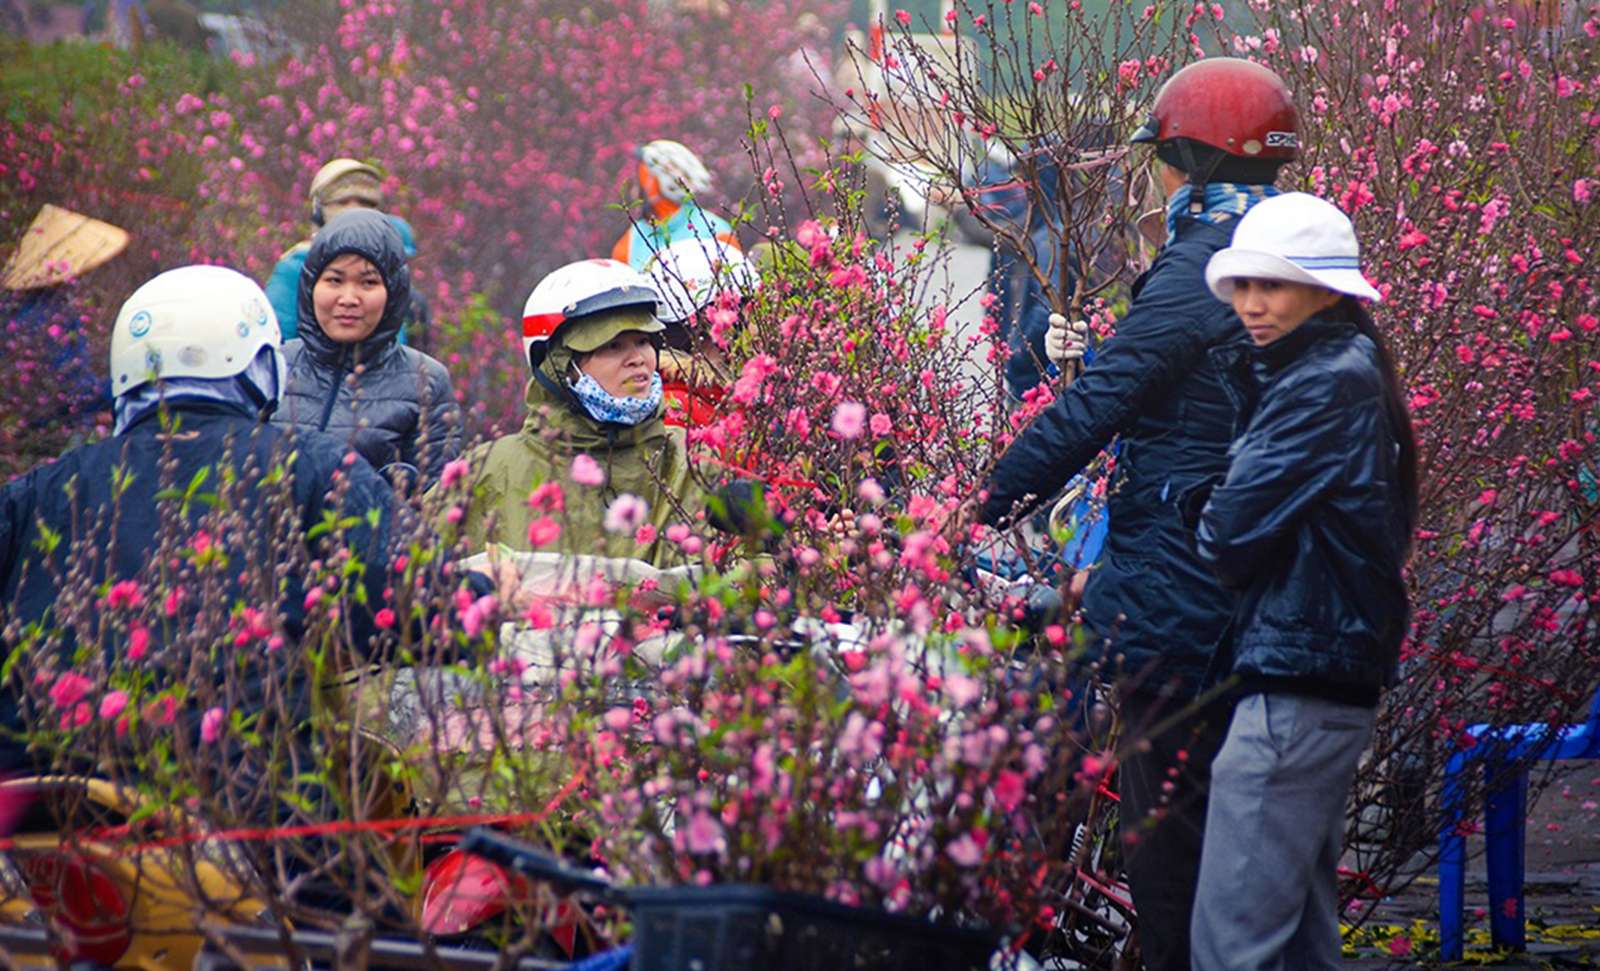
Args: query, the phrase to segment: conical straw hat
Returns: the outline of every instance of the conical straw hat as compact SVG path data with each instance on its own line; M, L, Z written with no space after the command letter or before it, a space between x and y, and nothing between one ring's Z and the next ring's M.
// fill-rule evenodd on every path
M23 290L56 285L79 276L111 260L127 246L130 238L127 232L115 226L51 204L44 204L5 267L0 283L6 289Z

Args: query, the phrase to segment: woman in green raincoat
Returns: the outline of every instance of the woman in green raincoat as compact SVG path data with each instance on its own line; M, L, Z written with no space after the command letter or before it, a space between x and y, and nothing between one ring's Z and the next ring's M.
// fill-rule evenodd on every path
M526 389L527 415L522 431L476 447L465 457L467 494L456 529L474 551L496 542L514 549L637 558L662 568L683 562L679 547L665 537L673 524L692 525L705 506L703 491L690 472L683 430L665 425L657 351L662 324L657 318L657 295L646 277L619 261L595 259L570 264L548 274L531 293L524 310L524 348L533 375ZM452 488L455 477L447 474L438 488Z

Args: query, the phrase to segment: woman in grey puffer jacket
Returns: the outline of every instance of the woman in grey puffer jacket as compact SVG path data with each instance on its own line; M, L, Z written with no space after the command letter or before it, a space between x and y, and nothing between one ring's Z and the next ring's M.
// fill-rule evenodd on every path
M374 210L356 209L336 216L314 236L300 277L298 337L283 346L288 372L287 387L273 420L280 424L323 431L347 442L375 468L412 466L424 487L438 479L444 465L461 450L461 416L446 368L434 358L396 341L410 298L410 277L402 238L386 216Z

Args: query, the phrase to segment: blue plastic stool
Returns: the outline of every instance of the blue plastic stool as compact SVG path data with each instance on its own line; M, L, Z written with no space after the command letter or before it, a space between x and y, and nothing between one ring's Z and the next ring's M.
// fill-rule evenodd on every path
M1438 863L1440 891L1440 959L1462 960L1464 948L1465 841L1459 830L1463 815L1460 808L1464 795L1464 774L1477 766L1484 772L1486 861L1491 933L1494 946L1522 952L1526 947L1524 892L1528 775L1526 768L1511 774L1507 764L1578 759L1600 759L1600 694L1598 690L1586 722L1558 727L1537 723L1506 726L1475 725L1466 730L1479 744L1452 757L1446 767L1442 802L1445 808Z

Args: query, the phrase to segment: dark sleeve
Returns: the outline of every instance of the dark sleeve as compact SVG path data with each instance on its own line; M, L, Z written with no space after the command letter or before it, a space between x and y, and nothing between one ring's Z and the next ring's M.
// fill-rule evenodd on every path
M12 574L21 558L22 552L19 547L25 533L23 490L31 484L34 474L30 473L0 487L0 627L4 626L4 617L7 606L4 595L12 583Z
M445 464L460 455L463 438L461 409L455 399L449 374L442 364L430 358L424 358L425 378L417 437L408 443L405 460L416 466L422 475L424 487L430 486L439 479Z
M340 470L349 479L349 486L343 497L342 515L356 521L343 535L343 542L361 561L364 567L361 585L367 603L351 602L347 606L353 634L353 646L363 651L378 631L373 618L383 604L383 592L389 585L388 576L394 552L392 545L396 538L396 501L388 482L364 461L356 461Z
M364 567L358 588L350 590L342 606L352 628L352 647L363 653L378 631L373 617L382 606L396 537L396 501L388 482L364 460L358 459L346 465L342 448L303 438L295 443L300 455L295 469L296 493L300 498L302 525L309 551L315 558L333 549L347 548ZM304 625L299 579L292 575L285 610L292 627ZM324 524L332 502L344 488L334 519L351 521L342 531L328 533Z
M1118 322L1116 335L1097 347L1095 360L1016 439L997 463L987 482L988 497L981 508L982 521L993 524L1011 515L1015 508L1029 509L1055 494L1072 476L1083 469L1118 433L1130 427L1151 395L1172 389L1190 369L1202 361L1207 342L1204 318L1195 316L1197 303L1209 307L1213 298L1207 293L1174 293L1181 288L1166 287L1166 292L1136 301L1126 318Z
M1326 385L1303 380L1292 387L1269 390L1243 436L1235 443L1226 480L1212 492L1200 516L1195 538L1197 552L1227 588L1243 589L1270 560L1275 547L1293 532L1308 508L1345 480L1362 442L1375 441L1382 405L1376 397L1339 404Z

